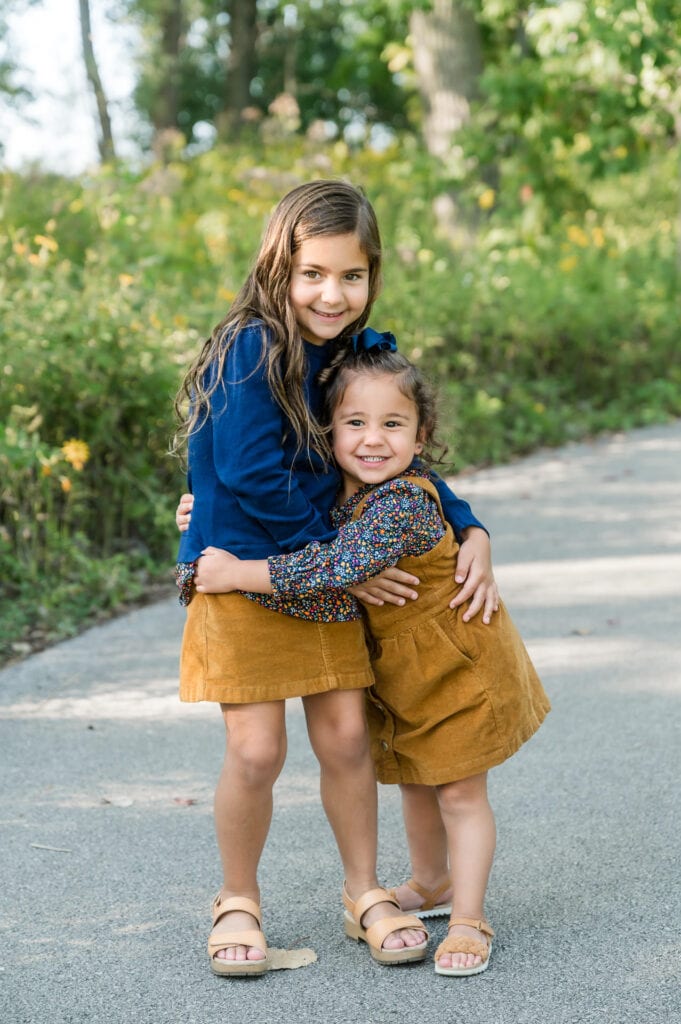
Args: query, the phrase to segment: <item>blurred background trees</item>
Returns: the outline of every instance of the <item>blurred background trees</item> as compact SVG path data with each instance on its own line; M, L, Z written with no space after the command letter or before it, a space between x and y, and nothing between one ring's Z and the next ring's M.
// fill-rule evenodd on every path
M681 364L679 360L679 145L681 130L681 0L562 0L532 5L503 0L297 0L106 0L110 17L136 25L134 102L139 116L138 159L126 163L106 117L108 101L96 64L102 43L86 22L99 0L73 0L73 17L82 16L84 61L94 96L102 165L74 177L31 168L1 174L0 214L0 656L18 654L69 633L167 581L177 541L172 512L184 483L181 465L166 453L173 428L172 399L184 369L240 288L270 209L286 190L307 179L341 176L363 186L377 210L385 247L385 290L375 309L374 327L396 333L402 349L438 379L455 468L502 461L536 447L681 416ZM9 0L0 15L0 103L20 99L5 13L30 1Z

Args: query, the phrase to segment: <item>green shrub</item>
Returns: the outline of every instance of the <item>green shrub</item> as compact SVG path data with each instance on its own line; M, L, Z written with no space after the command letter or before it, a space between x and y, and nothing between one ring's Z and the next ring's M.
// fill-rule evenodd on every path
M136 172L119 167L74 180L51 175L3 175L0 214L0 471L0 570L4 584L0 613L5 655L26 637L54 638L74 631L80 622L138 597L157 579L167 580L177 543L173 511L184 481L180 464L166 453L173 430L172 400L184 369L242 284L272 206L290 186L311 178L343 176L363 186L376 208L385 244L385 287L372 318L374 327L395 332L402 348L436 377L441 387L456 468L502 461L534 447L681 415L681 376L675 295L677 286L673 158L663 153L650 172L600 184L586 212L552 214L551 197L531 190L507 198L484 186L452 197L440 169L409 136L384 154L351 151L343 142L321 147L299 138L263 149L254 143ZM69 460L67 442L87 444L88 456L79 469Z

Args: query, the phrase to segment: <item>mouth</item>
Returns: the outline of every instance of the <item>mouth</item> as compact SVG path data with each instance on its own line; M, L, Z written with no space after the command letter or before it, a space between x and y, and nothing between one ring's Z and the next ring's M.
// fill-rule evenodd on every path
M334 313L329 313L313 309L312 308L312 313L319 318L327 320L331 322L336 321L341 318L345 315L345 309Z
M358 456L359 461L363 463L369 465L380 465L387 461L387 457L383 456L371 456L368 455L364 456Z

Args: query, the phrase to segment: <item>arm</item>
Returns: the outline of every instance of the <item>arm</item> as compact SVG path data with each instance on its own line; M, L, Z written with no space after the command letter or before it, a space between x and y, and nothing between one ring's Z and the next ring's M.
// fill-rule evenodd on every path
M436 507L421 490L410 485L400 484L391 491L378 493L372 502L370 498L361 517L342 526L334 540L329 543L314 542L300 551L263 560L239 560L229 553L215 548L207 548L199 561L196 581L198 592L223 592L236 589L272 594L276 597L291 595L308 597L327 589L344 589L353 584L365 581L406 554L417 554L430 548L441 535L442 527Z
M456 564L455 581L463 585L458 595L450 604L454 608L471 599L470 605L463 616L463 621L469 621L482 610L484 623L489 624L492 614L499 608L499 596L492 565L490 537L481 522L476 518L467 502L457 497L442 478L431 472L431 478L437 489L446 519L452 526L460 543L460 549Z
M311 504L286 460L282 439L289 428L284 415L272 396L261 359L261 334L259 326L243 329L228 355L223 376L224 385L217 388L212 397L211 427L212 431L212 456L218 478L230 491L245 514L259 523L282 551L296 550L315 539L327 540L333 536L320 511ZM324 472L320 462L319 471Z
M197 564L194 581L198 593L227 593L235 590L246 591L253 593L272 594L272 587L267 559L253 560L242 560L227 551L213 547L209 547L203 550Z

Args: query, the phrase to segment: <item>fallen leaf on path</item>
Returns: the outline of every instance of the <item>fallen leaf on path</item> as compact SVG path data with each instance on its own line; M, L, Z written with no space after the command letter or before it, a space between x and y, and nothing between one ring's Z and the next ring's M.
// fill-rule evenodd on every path
M268 955L271 961L270 970L295 969L308 966L313 963L317 962L317 954L312 948L304 948L291 950L287 950L268 947Z
M181 806L191 806L197 804L197 799L192 798L173 797L173 802Z
M73 850L65 848L60 848L53 846L36 843L29 843L30 847L37 849L55 852L69 853Z

